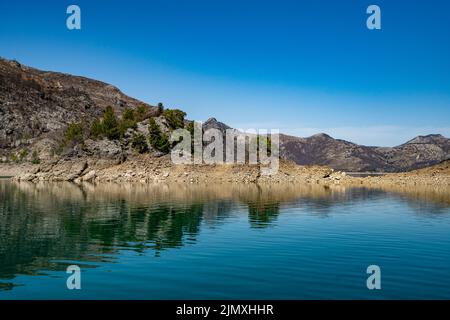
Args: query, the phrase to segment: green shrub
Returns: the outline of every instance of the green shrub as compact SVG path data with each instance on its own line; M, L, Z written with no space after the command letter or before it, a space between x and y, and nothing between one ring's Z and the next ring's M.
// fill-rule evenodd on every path
M157 150L162 152L167 153L170 151L170 145L168 137L160 130L159 126L154 119L155 118L150 118L148 127L149 135L149 141L152 147Z
M83 126L79 123L70 123L66 129L64 134L64 138L66 143L79 143L83 141Z
M29 152L28 151L27 149L22 149L19 153L19 157L18 155L19 161L23 161L27 156Z
M122 116L122 120L129 120L134 121L135 119L135 111L133 109L127 108L126 108L123 113Z
M136 112L138 115L142 115L147 113L148 109L147 106L143 105L139 105L136 110Z
M184 126L184 118L186 115L186 113L178 109L166 109L168 110L164 110L163 114L169 126L173 129L183 128Z
M119 133L121 138L124 137L124 136L128 129L131 129L129 128L136 130L137 128L137 124L135 121L131 120L126 120L122 119L119 123Z
M131 143L132 147L140 153L144 153L148 151L148 145L145 136L141 134L135 134L132 139Z
M94 120L91 126L90 133L91 137L96 138L100 137L104 134L102 122L98 119Z
M104 112L103 119L101 120L97 119L92 123L90 131L90 137L97 138L105 136L111 140L116 140L123 137L127 131L127 130L131 128L135 130L137 129L137 120L140 116L141 111L137 111L128 108L124 110L123 115L119 121L111 107L107 107Z
M161 103L158 103L157 108L157 116L159 116L163 114L164 108L163 103L159 102Z
M145 105L142 105L138 106L135 112L135 120L139 122L143 121L148 118L150 117L150 108Z
M32 156L31 163L34 164L39 164L40 162L40 160L38 154L36 150L34 150L32 154Z
M191 123L190 121L186 127L186 131L187 129L192 137L194 136L194 121L191 121Z
M191 138L191 152L193 155L194 151L194 139L195 141L194 132L194 121L190 121L185 129L189 131Z
M132 129L136 130L137 128L137 124L134 109L130 109L126 108L119 123L119 128L120 136L123 137L128 129L132 128Z
M15 163L18 163L19 162L19 158L18 157L15 153L11 153L10 156L10 160Z
M111 140L116 140L120 138L120 135L119 124L112 107L108 106L105 110L102 123L102 129L107 138Z

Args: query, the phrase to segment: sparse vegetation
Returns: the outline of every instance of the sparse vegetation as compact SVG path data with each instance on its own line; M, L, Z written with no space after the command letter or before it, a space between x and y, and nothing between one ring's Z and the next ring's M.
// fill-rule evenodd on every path
M61 143L56 146L52 148L52 153L53 157L55 155L61 155L65 148L65 143Z
M19 159L16 153L12 152L9 157L12 162L17 163L19 162Z
M27 156L29 152L28 151L27 149L22 149L19 153L18 159L20 160L18 161L23 161Z
M11 162L16 163L20 163L26 161L29 154L29 150L25 148L26 149L22 149L19 151L12 151L8 154L1 158L0 157L0 162L3 163L9 163ZM40 163L38 156L38 152L34 151L33 152L30 159L31 163L36 164Z
M31 161L32 164L39 164L40 162L39 155L38 157L38 153L35 149L32 154Z
M32 134L30 132L26 132L22 134L22 139L27 140L31 139L32 138Z

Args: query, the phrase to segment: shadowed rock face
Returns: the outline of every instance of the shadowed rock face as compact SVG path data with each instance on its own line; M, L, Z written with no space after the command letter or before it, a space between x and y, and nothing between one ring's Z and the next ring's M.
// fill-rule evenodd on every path
M125 95L112 85L82 77L53 72L47 72L24 66L17 62L0 59L0 156L4 156L12 150L32 145L44 159L48 159L63 131L69 123L83 121L90 122L102 115L104 109L108 106L112 106L116 113L120 114L124 108L135 108L140 105L145 105L157 112L156 108ZM393 172L406 171L433 165L450 158L450 140L440 135L419 136L399 146L391 148L362 146L347 141L335 139L323 133L306 138L296 137L280 134L280 156L302 165L326 165L338 170L351 171L376 171ZM119 145L109 146L107 141L93 142L87 141L86 147L93 143L98 145L91 146L92 150L100 149L106 152L97 152L100 156L106 153L113 153L113 157L120 153L113 150L121 150ZM215 128L224 132L231 127L210 117L203 125L203 130ZM146 128L142 127L142 132L146 134Z

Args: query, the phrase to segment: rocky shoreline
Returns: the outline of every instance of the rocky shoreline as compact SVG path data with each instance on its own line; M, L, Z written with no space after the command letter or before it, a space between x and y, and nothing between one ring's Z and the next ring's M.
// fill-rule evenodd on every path
M289 161L281 160L279 170L275 175L269 176L261 175L259 165L173 165L169 156L155 157L148 155L138 155L124 161L105 159L79 158L72 158L49 161L39 164L0 164L0 176L9 176L16 181L38 182L43 181L66 181L76 183L128 182L151 183L204 183L208 184L221 183L246 183L267 184L286 183L378 187L401 186L436 186L450 189L450 161L446 161L438 165L418 170L402 173L395 173L378 176L356 177L350 176L345 173L322 166L301 166Z

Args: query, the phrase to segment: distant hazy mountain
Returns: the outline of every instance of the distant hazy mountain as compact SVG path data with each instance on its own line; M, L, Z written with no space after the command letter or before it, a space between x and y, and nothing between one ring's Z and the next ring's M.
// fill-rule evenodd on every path
M151 112L157 113L159 109L125 95L116 87L96 80L54 72L47 72L24 66L17 62L0 59L0 155L4 157L12 152L28 147L46 146L61 135L69 123L81 121L91 122L102 114L106 106L111 106L118 115L126 108L136 108L141 105L147 106ZM338 170L353 171L404 171L429 166L450 158L450 140L440 135L419 136L397 147L389 148L364 146L333 138L325 134L319 134L306 138L296 137L280 134L280 153L282 158L293 160L297 163L306 165L313 164L326 165ZM212 118L203 124L203 129L216 128L224 131L230 127ZM141 123L138 128L143 127L142 132L146 132L145 123ZM114 147L122 148L119 142ZM107 143L103 148L111 148Z

